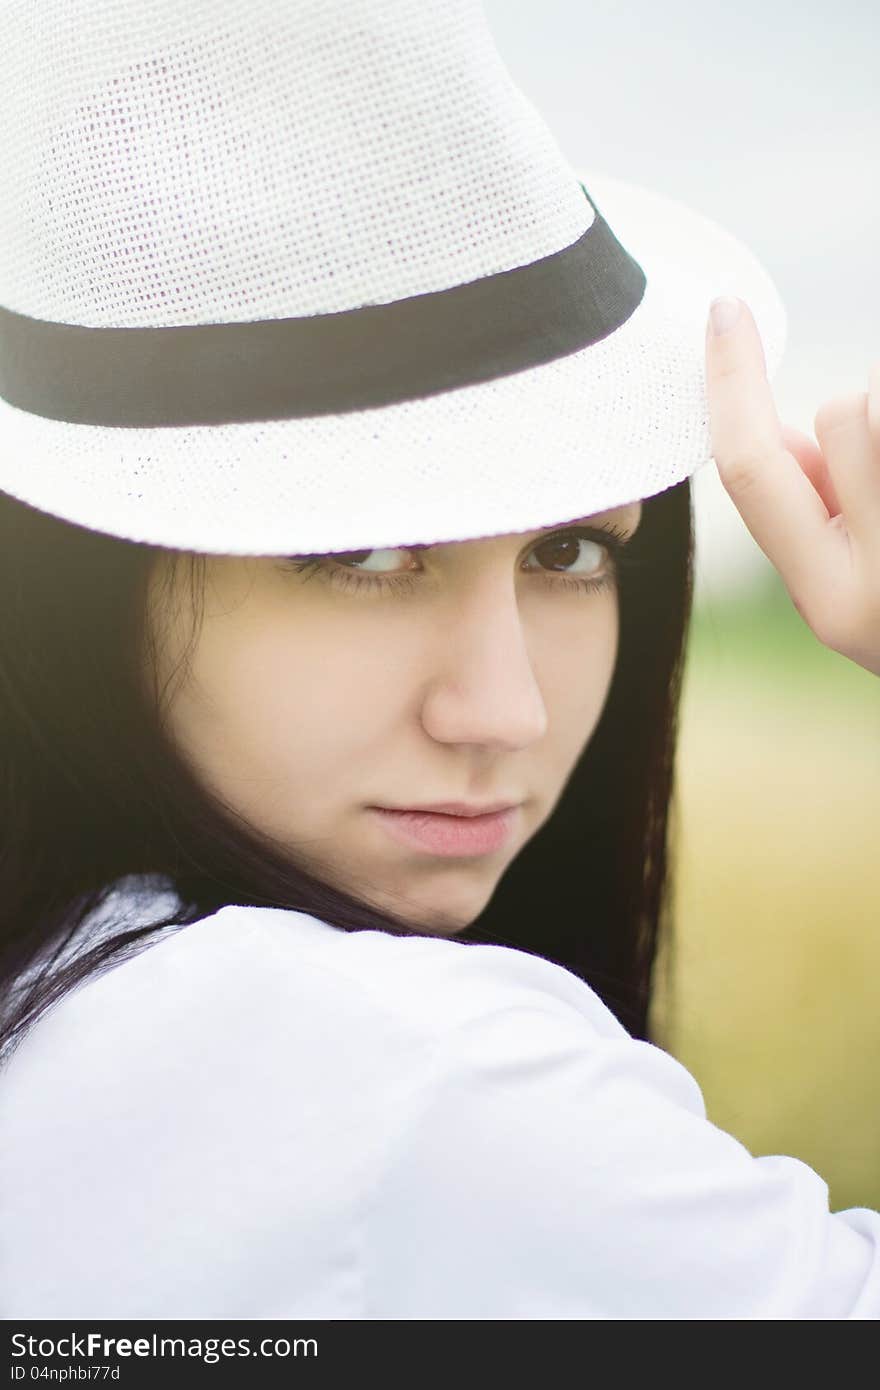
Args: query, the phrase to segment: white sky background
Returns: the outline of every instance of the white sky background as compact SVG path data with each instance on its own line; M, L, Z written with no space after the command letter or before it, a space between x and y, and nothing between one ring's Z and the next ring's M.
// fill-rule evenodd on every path
M880 0L726 0L483 0L494 38L513 78L541 113L568 159L675 197L724 225L752 248L776 281L789 315L789 336L785 359L773 383L781 419L811 433L818 405L833 396L866 389L868 364L880 360ZM696 593L699 600L751 583L770 567L721 486L713 463L694 477L697 547Z

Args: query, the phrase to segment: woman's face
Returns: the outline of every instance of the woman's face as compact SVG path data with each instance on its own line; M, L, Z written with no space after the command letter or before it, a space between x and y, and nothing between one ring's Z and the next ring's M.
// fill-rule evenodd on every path
M599 719L613 675L618 643L618 608L611 527L629 538L640 523L640 502L560 525L472 541L338 553L304 569L310 558L207 556L204 616L190 666L177 678L177 661L191 634L192 609L155 584L166 558L151 575L149 617L158 652L158 689L171 677L163 719L175 743L202 781L258 829L281 841L299 864L329 882L434 933L454 933L471 923L488 903L505 869L551 814ZM514 805L505 833L436 814L417 825L374 808L413 808L444 802ZM572 535L577 527L598 528L589 535Z

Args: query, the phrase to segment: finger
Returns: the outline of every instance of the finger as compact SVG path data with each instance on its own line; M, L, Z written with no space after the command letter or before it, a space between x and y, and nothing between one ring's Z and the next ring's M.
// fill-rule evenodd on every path
M840 514L841 508L825 458L814 439L803 432L791 426L783 425L782 433L785 447L796 459L804 472L822 499L830 518Z
M880 360L869 367L869 382L868 413L869 429L875 450L880 451Z
M838 528L831 529L825 504L794 456L785 447L783 434L765 370L763 352L757 327L748 306L737 300L741 307L734 325L722 334L708 328L706 346L707 385L712 446L721 481L759 547L780 573L792 598L803 611L820 600L833 572L840 543Z
M816 414L816 435L828 465L849 535L858 547L876 547L880 536L880 451L875 450L868 421L868 396L863 390L856 395L840 396L820 407Z

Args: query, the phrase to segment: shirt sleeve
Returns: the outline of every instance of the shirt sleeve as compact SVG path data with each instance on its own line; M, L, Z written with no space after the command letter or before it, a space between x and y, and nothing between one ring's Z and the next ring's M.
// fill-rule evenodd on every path
M431 1080L393 1148L371 1210L368 1277L371 1317L485 1319L873 1319L880 1317L880 1214L861 1208L831 1214L826 1183L808 1166L792 1157L753 1157L740 1142L708 1121L698 1084L687 1070L659 1048L627 1037L596 1036L577 1009L547 994L546 1002L511 1002L455 1027L442 1041Z

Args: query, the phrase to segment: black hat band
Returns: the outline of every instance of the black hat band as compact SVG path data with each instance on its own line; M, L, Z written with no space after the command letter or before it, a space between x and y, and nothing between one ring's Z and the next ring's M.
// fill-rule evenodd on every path
M214 324L155 327L97 327L48 322L0 307L0 395L12 405L41 416L73 423L130 427L183 426L315 416L384 406L502 377L572 354L607 337L628 320L644 297L645 273L617 240L583 188L596 213L593 223L575 243L536 262L439 291L325 315Z

